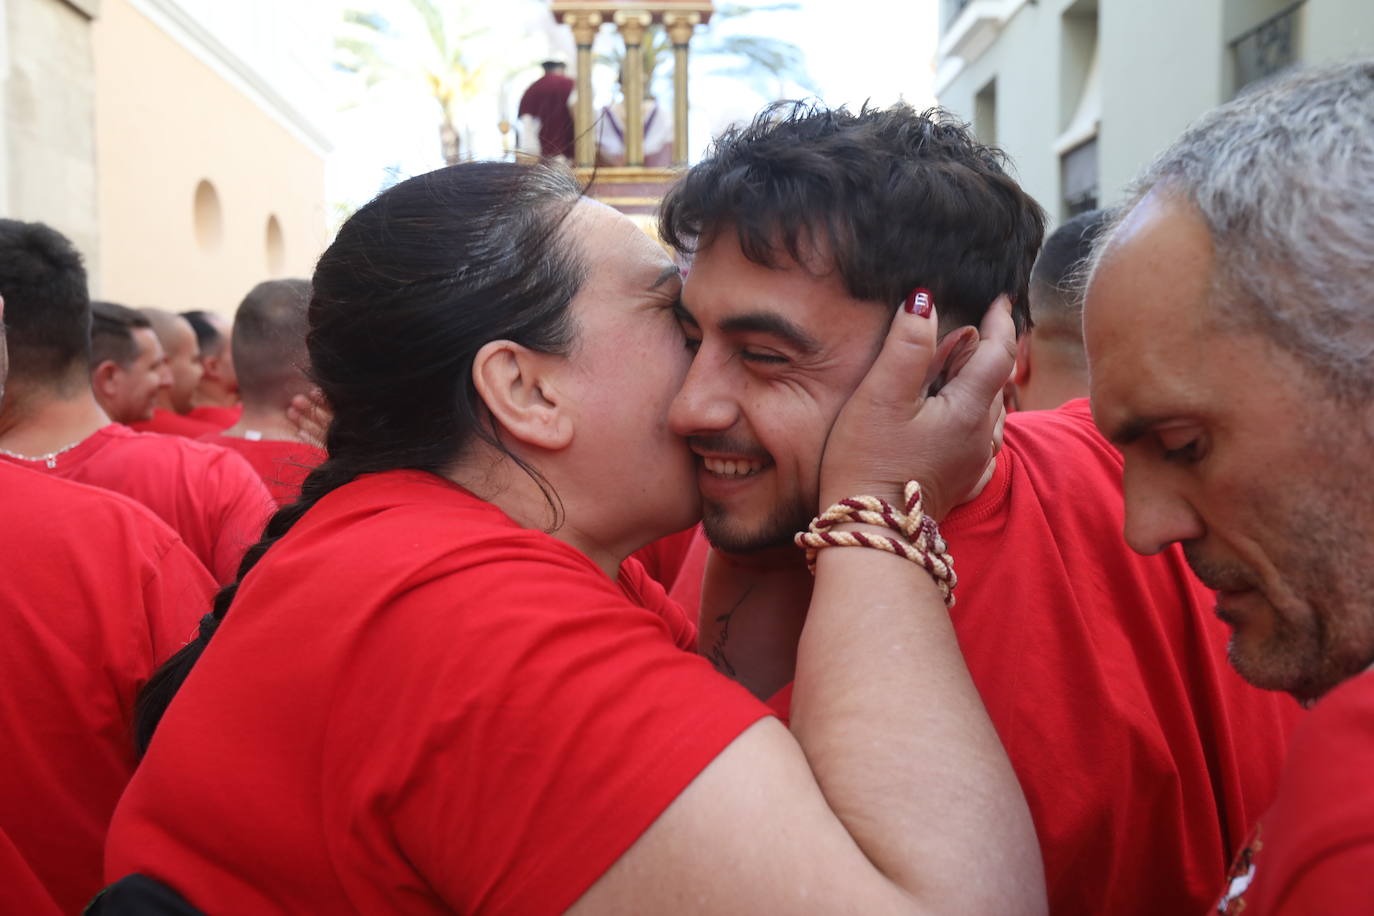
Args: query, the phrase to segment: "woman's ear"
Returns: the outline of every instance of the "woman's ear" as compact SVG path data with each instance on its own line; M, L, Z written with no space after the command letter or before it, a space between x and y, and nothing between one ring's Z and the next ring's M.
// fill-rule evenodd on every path
M503 430L517 440L538 448L554 451L565 448L572 442L574 427L573 419L557 388L555 371L562 362L562 357L539 353L508 340L497 340L486 343L477 353L472 368L474 385L486 408Z

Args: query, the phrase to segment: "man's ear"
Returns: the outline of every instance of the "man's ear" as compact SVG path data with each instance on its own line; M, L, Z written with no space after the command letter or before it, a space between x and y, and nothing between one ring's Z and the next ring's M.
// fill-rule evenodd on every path
M201 361L203 372L203 377L217 380L221 380L220 368L222 363L223 356L207 356L202 354Z
M91 373L91 384L95 393L106 400L111 400L117 395L119 375L123 370L114 360L104 360L95 366Z
M477 353L472 368L474 385L486 408L502 429L519 441L546 450L561 450L572 442L574 428L573 419L556 386L554 369L561 358L539 353L508 340L497 340L486 343Z
M1015 366L1012 381L1015 385L1023 387L1029 382L1032 370L1031 347L1030 343L1032 331L1026 330L1017 341Z

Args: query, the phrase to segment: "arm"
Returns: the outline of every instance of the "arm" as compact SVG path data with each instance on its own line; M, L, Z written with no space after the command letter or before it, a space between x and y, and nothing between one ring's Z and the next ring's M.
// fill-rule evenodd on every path
M1044 887L1038 849L1025 801L962 661L945 608L931 578L916 564L875 550L833 547L822 552L797 662L793 736L771 719L752 725L718 756L572 909L579 913L641 912L647 898L662 912L1044 913ZM1010 370L1012 330L1007 310L995 307L984 324L984 340L968 364L939 395L923 401L924 382L934 346L935 320L899 313L882 355L835 425L823 468L823 501L866 492L894 501L901 481L914 474L925 486L935 514L976 481L990 453L993 425L989 407Z

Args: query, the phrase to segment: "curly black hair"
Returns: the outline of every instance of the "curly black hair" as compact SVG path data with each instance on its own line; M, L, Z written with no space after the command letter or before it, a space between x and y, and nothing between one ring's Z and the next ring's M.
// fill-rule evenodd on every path
M897 306L915 286L931 290L945 329L979 322L990 303L1002 292L1012 296L1018 333L1030 326L1027 293L1030 272L1044 234L1045 214L1008 174L1006 155L977 141L967 126L937 107L921 112L904 103L881 109L865 106L857 113L796 101L771 104L747 126L731 128L717 139L707 156L670 189L660 208L659 232L662 239L684 256L711 244L720 232L734 230L746 258L772 268L786 262L814 263L805 256L818 250L827 254L852 297Z

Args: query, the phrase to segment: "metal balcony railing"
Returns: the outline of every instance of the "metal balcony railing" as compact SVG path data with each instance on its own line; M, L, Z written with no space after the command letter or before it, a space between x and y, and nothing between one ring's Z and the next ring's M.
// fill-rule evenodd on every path
M1237 93L1245 86L1283 71L1297 62L1299 13L1306 0L1299 0L1230 41L1234 64L1235 86Z

